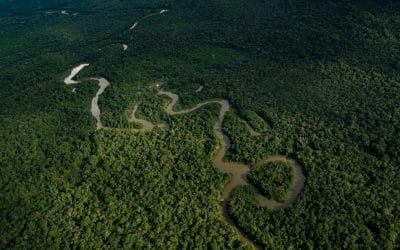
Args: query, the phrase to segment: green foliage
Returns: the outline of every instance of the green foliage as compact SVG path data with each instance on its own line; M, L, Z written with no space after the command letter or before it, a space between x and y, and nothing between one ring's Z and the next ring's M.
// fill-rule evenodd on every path
M258 165L252 168L248 176L250 182L255 186L267 197L275 200L279 202L283 202L289 189L292 184L294 177L294 172L293 168L289 163L280 161L274 161L263 164Z
M227 114L223 127L232 144L226 159L253 164L268 155L277 153L290 155L302 165L306 180L304 189L291 207L278 212L258 207L249 188L241 188L235 191L229 202L229 212L244 232L267 248L284 249L399 248L400 220L400 109L399 61L400 5L399 1L283 1L279 0L159 1L92 0L88 1L0 1L0 223L0 248L239 248L244 246L220 214L218 197L227 177L219 173L211 161L217 143L212 128L218 113L218 105L209 105L189 114L169 118L163 111L165 99L155 96L156 90L147 87L157 81L165 82L163 87L180 95L182 107L188 107L205 99L224 98L230 101L233 110ZM136 103L142 103L137 117L170 123L171 131L157 130L138 134L125 130L95 132L95 123L90 113L90 103L98 88L96 83L84 80L91 76L104 76L112 83L99 100L104 124L111 127L126 128L137 126L126 121ZM83 82L75 86L66 86L61 80L80 62L91 63L77 76ZM165 7L171 8L170 13L143 20L134 32L127 31L136 20ZM243 119L260 135L251 135ZM79 15L61 15L62 9ZM202 92L194 93L199 84L205 87ZM130 47L122 52L122 42ZM77 87L77 94L71 93L72 87Z

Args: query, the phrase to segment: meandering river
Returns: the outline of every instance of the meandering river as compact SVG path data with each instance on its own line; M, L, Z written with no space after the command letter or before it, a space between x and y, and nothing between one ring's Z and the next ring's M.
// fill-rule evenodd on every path
M91 112L93 117L95 117L97 130L101 129L103 126L100 116L101 112L98 103L99 96L102 95L104 91L110 84L108 80L104 78L91 78L91 80L93 80L98 81L99 85L99 88L95 96L92 100L91 105Z
M99 98L110 84L108 80L104 78L89 78L99 82L99 88L91 103L91 111L92 115L96 120L96 126L97 130L98 130L104 127L101 121L101 112L98 103ZM80 82L72 79L82 70L91 64L86 63L82 63L72 69L69 75L64 79L64 83L68 85L81 83ZM134 111L132 112L131 119L132 121L137 122L143 124L143 130L150 130L154 128L153 124L144 120L137 119L135 116L135 113L138 107L136 106ZM135 29L139 23L141 21L152 16L156 15L160 15L165 13L170 10L165 9L161 9L160 11L150 14L141 18L132 25L129 30ZM128 44L122 44L124 52L128 49ZM167 124L160 124L159 127L164 128L168 128ZM71 92L76 93L76 88L73 88Z
M80 83L81 82L77 81L73 80L73 79L81 70L90 65L87 63L83 63L73 68L68 76L64 79L64 83L68 85Z
M171 102L166 106L166 112L170 115L178 115L192 112L205 105L212 103L217 103L221 106L218 118L213 128L216 135L220 141L220 147L213 159L213 162L218 168L221 173L231 174L230 180L226 184L221 195L221 202L220 202L222 214L226 220L240 235L242 239L257 248L261 247L254 243L243 231L239 229L234 221L229 214L227 208L229 198L233 190L239 186L253 186L249 181L247 177L250 171L250 166L237 162L225 162L224 159L226 153L230 147L230 139L223 133L222 128L223 121L226 114L230 109L230 105L228 101L223 99L217 99L205 101L198 104L191 108L174 112L174 108L179 99L179 96L173 93L160 90L158 94L161 95L165 95L171 98ZM256 198L260 206L275 210L289 207L294 201L303 188L305 179L301 166L297 161L286 156L281 155L277 155L267 157L261 160L258 164L274 161L284 161L290 163L294 170L295 174L294 180L282 204L274 200L269 199L257 191L255 199Z
M220 105L220 111L216 122L213 127L215 134L220 141L220 145L212 161L221 173L229 174L231 176L221 193L220 201L221 213L229 225L240 235L241 239L256 248L262 248L255 243L239 228L229 214L227 208L229 198L233 190L239 186L253 186L249 181L247 177L250 171L250 166L237 162L225 162L224 158L230 147L230 139L222 132L222 125L226 114L230 109L230 103L224 99L213 99L201 102L191 108L177 111L173 111L175 106L179 100L179 96L171 92L160 90L157 94L168 96L171 100L164 110L170 115L180 115L193 112L205 105L216 103ZM279 155L269 156L261 160L258 164L274 161L284 161L289 163L295 171L295 178L287 194L284 202L280 203L267 198L257 191L255 197L260 207L264 207L275 210L287 208L294 202L304 186L305 178L300 165L297 161L286 156ZM96 126L97 130L104 128L110 130L122 130L117 128L104 127L101 121L101 112L98 103L99 98L110 84L108 80L104 78L89 78L99 82L99 88L95 96L92 100L91 107L92 116L96 119ZM169 128L169 124L159 124L155 125L148 121L136 118L135 114L140 106L136 105L133 110L129 119L132 122L140 123L143 127L140 129L126 129L133 131L150 131L156 126L166 130ZM65 84L69 85L80 83L72 79L82 70L90 64L84 63L73 68L69 76L64 79ZM159 12L150 14L140 19L131 26L130 30L136 28L140 21L151 16L167 12L169 10L160 10ZM246 125L253 136L260 136L261 134L253 130L246 121ZM127 45L123 44L124 51L127 49ZM200 92L203 86L195 91Z

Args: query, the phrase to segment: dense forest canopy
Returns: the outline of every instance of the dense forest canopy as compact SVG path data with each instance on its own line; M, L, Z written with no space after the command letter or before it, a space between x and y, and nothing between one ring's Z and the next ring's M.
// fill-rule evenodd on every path
M290 164L280 161L270 162L253 167L248 177L253 184L267 197L276 201L283 202L294 180L294 170Z
M304 188L291 207L277 211L259 207L250 187L237 187L229 201L229 212L241 230L259 245L273 249L300 248L400 248L400 5L399 1L369 0L360 2L344 0L328 1L298 0L245 0L164 1L160 0L18 1L0 0L0 224L0 248L102 248L250 248L225 221L220 212L219 201L220 193L229 176L219 173L211 160L219 143L212 129L219 111L218 105L205 106L194 112L172 118L164 110L166 99L149 86L155 82L163 82L162 88L172 91L181 97L177 108L190 107L204 99L226 98L232 106L223 123L223 130L232 142L225 160L254 164L267 155L282 154L289 156L301 163L306 180ZM83 80L92 76L105 76L111 83L99 100L103 122L109 127L128 128L141 126L129 122L128 117L135 105L141 103L137 116L155 123L166 122L172 127L167 131L157 128L147 132L97 130L90 112L90 103L98 88L96 82ZM82 82L75 93L63 81L73 67L83 62L91 63L78 75ZM144 19L133 33L128 30L136 20L162 9L169 9L168 14ZM249 126L260 135L250 134ZM122 43L130 47L124 52Z

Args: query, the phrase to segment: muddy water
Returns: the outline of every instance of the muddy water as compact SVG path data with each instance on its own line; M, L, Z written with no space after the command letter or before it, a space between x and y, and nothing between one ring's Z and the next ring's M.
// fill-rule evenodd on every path
M69 76L68 76L64 79L64 83L68 85L72 84L76 84L80 82L78 81L73 80L73 79L81 70L90 65L87 63L83 63L72 69L72 70Z
M131 114L131 116L129 120L132 122L136 122L137 123L142 124L143 127L140 129L136 129L139 130L144 131L148 131L152 130L155 126L155 125L148 121L136 118L135 114L139 107L139 105L136 105L133 110Z
M99 82L99 87L100 87L95 96L92 100L91 107L91 111L92 115L96 120L96 124L97 130L103 128L103 125L100 118L101 113L98 105L98 101L99 97L103 94L104 91L110 84L108 80L104 78L91 78L91 80L95 80Z
M96 120L96 124L97 130L103 128L103 125L100 118L101 113L100 109L98 105L98 100L105 90L110 84L108 80L104 78L90 78L90 80L93 80L98 81L99 88L96 94L93 98L91 104L91 111L92 115ZM74 84L80 83L80 81L76 81L72 79L84 68L90 65L86 63L83 63L72 69L72 70L69 76L64 79L65 84L69 85ZM71 92L76 93L76 88L73 88Z
M271 208L275 210L286 208L290 206L290 205L294 203L297 197L303 188L304 187L305 177L303 173L301 165L297 161L286 156L280 155L276 155L274 156L268 157L260 161L259 164L275 161L283 161L289 163L293 167L294 171L294 179L292 184L286 195L284 203L280 203L273 200L269 199L262 195L260 193L256 194L256 198L261 206Z
M231 178L224 188L221 195L221 202L220 202L222 214L228 223L241 237L241 239L258 249L262 247L253 242L243 231L239 229L229 214L227 209L228 201L232 191L239 186L253 186L248 180L247 176L250 171L250 166L237 162L225 162L224 157L230 146L230 140L222 131L222 125L225 115L230 109L230 105L227 100L221 99L206 101L200 103L189 109L178 111L174 111L173 109L179 99L179 96L173 93L160 90L158 94L161 95L165 95L171 98L171 102L166 106L166 112L171 115L177 115L192 112L201 107L210 103L218 103L221 107L217 121L213 127L216 135L220 141L220 147L213 159L213 163L217 166L220 172L230 174ZM280 203L270 199L257 192L255 198L257 199L259 206L276 210L288 207L294 202L297 196L301 191L304 185L304 177L301 166L294 160L282 155L277 155L275 156L270 156L260 161L259 164L274 161L284 161L290 163L295 171L295 179L288 193L284 202Z
M136 116L135 115L139 107L139 105L135 105L134 109L133 110L129 119L130 122L133 122L141 124L143 127L140 129L130 129L138 132L141 131L149 131L153 129L154 127L158 127L162 129L167 130L169 129L169 125L163 123L155 125L152 123L146 120L136 118Z

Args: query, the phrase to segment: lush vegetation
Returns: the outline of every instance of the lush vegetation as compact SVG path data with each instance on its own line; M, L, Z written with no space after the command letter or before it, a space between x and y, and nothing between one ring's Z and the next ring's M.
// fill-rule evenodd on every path
M147 87L158 81L164 82L163 87L182 96L180 106L190 106L204 99L225 98L233 105L222 126L232 143L227 159L253 164L266 156L279 153L289 155L302 165L306 180L304 189L290 209L274 211L258 207L249 187L236 189L229 203L229 211L241 229L266 248L375 248L398 249L400 245L400 103L400 3L396 1L346 1L279 0L131 1L124 0L56 1L0 1L0 224L0 248L79 248L148 248L152 247L189 248L237 248L246 247L220 214L219 194L228 177L218 173L211 160L217 144L212 128L218 113L218 105L210 105L190 114L170 118L163 110L166 99L155 95L156 89ZM94 82L82 81L75 94L61 80L80 62L90 62L90 66L79 74L80 80L92 76L105 76L112 84L100 98L103 122L110 127L135 127L126 120L134 105L141 102L138 117L170 123L170 131L156 130L144 133L121 131L95 131L95 123L90 113L90 102L98 88ZM162 8L171 8L170 13L146 19L132 32L128 32L130 26L141 17L156 12ZM261 135L252 136L243 120ZM122 42L130 46L126 52L122 50ZM201 84L204 91L194 93ZM62 10L76 14L61 14Z
M279 202L283 202L290 187L294 179L294 169L289 163L281 161L273 161L253 167L250 172L248 176L250 182L256 187L267 197L275 200Z

